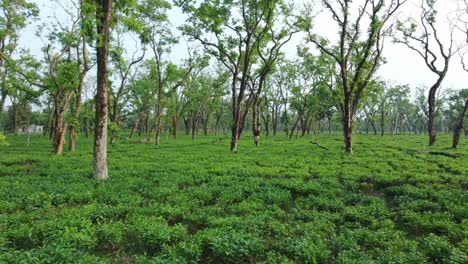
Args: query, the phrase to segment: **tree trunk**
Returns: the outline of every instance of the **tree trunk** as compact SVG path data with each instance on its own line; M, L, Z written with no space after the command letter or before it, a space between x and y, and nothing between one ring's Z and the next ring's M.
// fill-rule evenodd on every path
M156 145L159 146L160 144L161 125L161 115L162 113L158 111L160 113L158 113L156 125L155 132Z
M238 127L237 126L232 128L232 135L230 149L233 152L237 152L238 137L239 137Z
M345 151L350 154L352 153L352 141L353 123L353 119L351 110L349 104L345 103L348 101L345 97L344 113L343 120L343 132L345 144Z
M295 123L290 131L289 136L289 140L291 140L293 135L294 135L294 133L298 124L300 120L300 118L298 117Z
M385 115L382 111L381 116L381 136L384 136L385 122Z
M13 131L14 135L18 135L19 130L18 125L19 127L18 120L18 115L17 104L13 103L12 107L13 109Z
M64 110L58 108L60 103L56 100L55 105L56 113L55 111L54 133L53 144L54 150L57 155L61 155L63 153L63 149L65 138L66 128L64 124L63 123L63 114Z
M108 54L109 32L110 25L112 14L112 0L99 0L99 5L96 13L97 23L97 32L101 39L100 43L97 47L97 82L95 127L94 144L94 178L100 180L105 180L108 178L107 159L107 127L108 105L108 96L107 92L108 78Z
M0 113L4 112L3 111L3 110L5 103L7 95L6 89L5 91L2 91L0 101Z
M263 122L265 130L265 134L266 138L269 138L270 131L269 130L270 117L269 116L264 114L264 112L260 113L256 113L259 115L261 115ZM267 110L268 112L268 107Z
M273 136L276 136L277 132L278 123L278 119L276 118L273 122L272 120L272 124Z
M184 118L184 122L185 132L186 136L189 136L190 135L191 127L190 125L191 123L189 119L190 118Z
M200 117L199 112L196 113L192 112L191 122L191 130L192 140L195 141L197 137L198 131L198 126L200 121Z
M234 114L235 116L232 128L231 142L230 149L233 152L237 152L237 148L239 136L240 117L240 109L238 109Z
M66 126L61 126L63 127L58 128L56 132L55 139L56 143L56 153L57 155L61 155L63 153L64 141L65 143Z
M135 131L137 131L138 127L139 123L140 125L140 121L143 117L143 113L145 112L142 112L138 113L138 116L136 122L135 120L135 125L133 127L131 132L130 130L130 136L127 138L132 139L133 139L134 134L135 136Z
M396 135L398 126L399 116L399 112L397 112L396 115L394 123L392 135L394 135L392 136Z
M2 80L1 90L0 107L0 113L2 113L4 109L3 110L5 103L6 99L8 95L8 90L6 84L6 82L8 74L8 69L6 66L5 69L3 73Z
M173 136L174 140L177 139L178 127L178 121L177 116L174 112L172 119L174 120L172 120L173 126Z
M452 148L457 148L459 143L460 135L463 129L464 125L465 117L468 111L468 98L465 102L464 108L460 115L454 128L454 131Z
M252 121L253 121L253 125L252 127L254 138L254 143L257 147L259 144L260 129L259 110L259 106L257 102L255 102L254 105Z
M377 130L375 124L375 120L371 120L371 125L375 136L376 134L377 136Z
M140 112L139 114L133 128L132 128L131 132L129 136L129 139L133 139L135 131L138 129L139 124L141 117L142 119L142 115Z
M429 145L431 146L435 145L436 141L435 120L435 107L436 93L436 89L432 88L431 89L428 98L429 109L428 116L428 127L429 141Z
M69 130L69 150L70 152L74 152L75 151L76 131L76 126L81 105L81 89L79 89L76 100L75 104L75 108L73 112L73 118L70 124Z
M209 119L211 115L211 113L208 113L206 116L205 120L204 121L204 126L203 128L204 136L207 136L208 135L208 131Z
M89 135L91 134L90 130L91 132L91 128L89 127L91 127L89 118L87 117L86 116L85 124L86 128L85 129L85 134L86 138L89 138Z
M215 131L215 135L218 135L219 133L220 127L220 123L221 117L220 115L216 117Z
M70 125L69 138L69 150L70 152L74 152L75 150L75 146L76 136L75 127L74 125Z
M150 112L148 111L147 110L146 114L144 126L144 130L145 134L149 137L148 135L149 135L150 128L149 124L150 120Z

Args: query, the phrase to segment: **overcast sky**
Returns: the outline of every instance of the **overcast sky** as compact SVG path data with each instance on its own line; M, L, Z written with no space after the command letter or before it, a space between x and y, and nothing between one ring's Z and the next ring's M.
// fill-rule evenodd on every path
M384 79L392 81L399 84L409 84L414 91L416 87L423 86L430 86L432 82L436 79L436 75L429 70L425 65L423 60L412 51L400 44L393 44L390 38L386 41L384 53L387 63L380 68L377 74ZM448 42L448 33L449 25L448 18L454 18L458 3L464 0L439 0L438 9L438 25L444 41ZM458 55L456 55L451 62L449 72L443 84L443 88L450 88L459 89L468 87L468 73L463 71ZM35 36L38 24L31 24L28 28L23 31L20 41L20 46L30 49L37 57L42 58L41 48L44 46L43 42ZM320 13L316 19L314 29L317 33L332 40L337 36L338 32L331 18L330 13L325 11ZM59 17L64 15L58 6L49 0L33 0L39 6L41 13L41 22L43 23L51 20L54 14ZM418 6L422 0L410 0L401 9L398 15L400 19L410 16L418 16L420 12ZM173 52L170 56L171 60L178 61L186 56L186 44L182 38L180 44L174 47ZM175 28L185 22L185 16L175 7L169 15L171 21ZM303 36L299 35L284 48L289 57L295 56L296 46L302 42ZM460 33L456 39L462 43L465 39ZM316 11L322 9L321 5L317 5ZM357 4L364 0L355 0L354 3ZM65 4L70 0L59 0ZM296 1L299 6L301 1ZM302 1L303 2L310 2L307 0ZM180 32L175 34L180 36Z

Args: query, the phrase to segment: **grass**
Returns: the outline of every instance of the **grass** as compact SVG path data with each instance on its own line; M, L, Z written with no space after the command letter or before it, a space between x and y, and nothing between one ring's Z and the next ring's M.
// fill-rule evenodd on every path
M404 136L384 137L359 135L355 137L354 155L350 156L343 153L341 136L320 135L313 139L329 150L310 143L310 138L290 141L280 137L263 140L260 147L254 147L251 137L241 139L238 153L230 154L228 137L201 137L195 142L183 137L176 141L165 139L160 147L134 142L121 142L108 148L110 180L103 182L92 181L92 140L79 138L76 153L66 153L60 157L53 155L51 144L46 138L33 137L28 148L24 137L8 137L9 147L0 147L0 263L428 263L468 263L468 147L465 139L459 150L450 150L450 136L439 136L438 146L428 148L425 136Z

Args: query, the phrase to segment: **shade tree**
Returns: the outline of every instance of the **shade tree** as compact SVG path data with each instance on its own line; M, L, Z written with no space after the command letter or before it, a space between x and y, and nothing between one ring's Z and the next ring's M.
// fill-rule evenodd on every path
M436 79L429 89L428 96L428 112L427 110L428 122L427 126L429 137L429 145L433 146L436 142L436 132L435 128L436 122L436 95L441 86L443 81L448 73L450 62L453 56L460 48L455 41L455 37L456 21L447 21L448 29L449 33L448 38L443 38L438 27L437 8L438 0L423 0L419 6L420 14L418 18L408 18L404 21L398 21L397 26L397 30L394 38L394 42L403 44L420 57L424 62L428 69L436 75Z

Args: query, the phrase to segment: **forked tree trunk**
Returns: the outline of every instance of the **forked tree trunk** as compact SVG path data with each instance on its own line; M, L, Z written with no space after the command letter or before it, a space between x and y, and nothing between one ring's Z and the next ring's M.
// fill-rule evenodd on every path
M452 148L457 148L459 144L460 136L464 126L465 116L467 115L468 109L468 98L465 102L464 108L460 114L460 115L454 128L454 132L453 139Z
M55 152L57 155L61 155L63 153L63 149L65 137L65 134L66 130L63 123L63 111L59 109L57 109L55 115L54 131L53 145Z
M60 126L62 127L57 127L55 135L55 140L54 144L55 150L57 155L61 155L63 153L63 149L65 140L66 128L65 126Z
M97 47L97 82L96 105L96 114L94 142L94 178L100 180L105 180L108 178L107 159L107 126L108 104L107 83L108 85L108 54L109 32L110 25L112 14L112 0L98 0L99 5L96 13L97 23L97 32L101 39L100 43Z
M300 118L298 117L291 130L290 131L289 136L289 140L291 140L293 136L297 126L299 122ZM287 133L288 133L287 129L286 132Z

